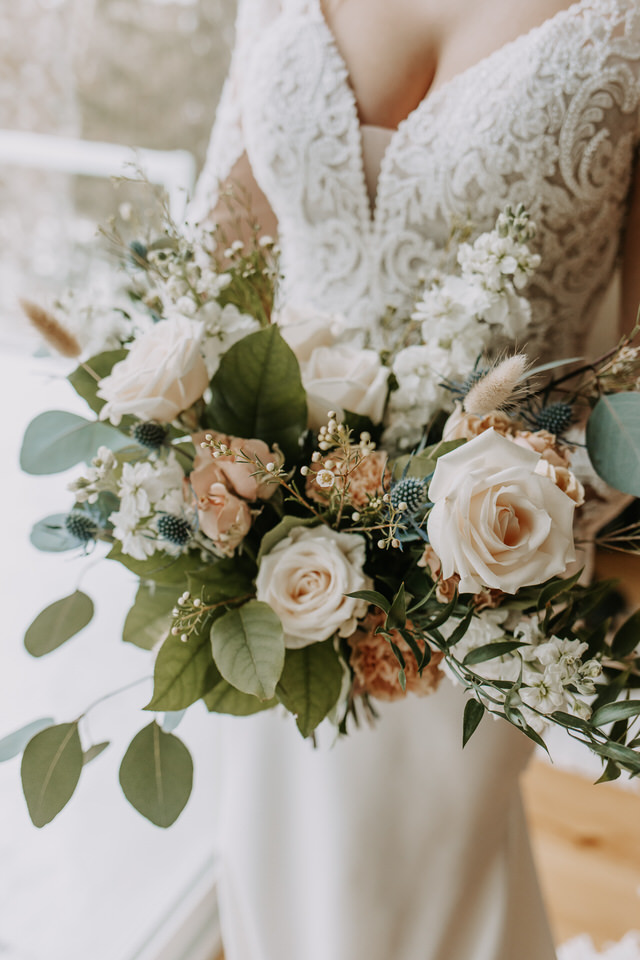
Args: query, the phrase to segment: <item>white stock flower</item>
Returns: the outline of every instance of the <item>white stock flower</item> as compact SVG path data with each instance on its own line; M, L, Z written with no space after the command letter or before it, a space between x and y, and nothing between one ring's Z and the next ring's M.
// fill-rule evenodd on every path
M489 429L481 435L439 459L430 485L429 496L434 505L429 515L427 527L430 543L441 561L443 578L460 575L460 593L478 593L484 586L512 594L524 586L538 584L563 573L575 557L573 539L574 502L550 480L535 473L539 455L520 447Z
M127 503L123 502L119 511L112 513L109 519L114 526L113 535L116 540L120 541L123 553L133 557L138 560L143 561L152 555L156 549L156 544L154 535L144 528L139 526L139 518L135 512L130 512Z
M108 419L117 426L124 415L131 414L145 421L154 420L170 422L199 399L207 388L209 379L201 351L203 326L182 317L158 322L134 341L127 357L114 366L110 375L101 380L97 395L107 401L100 414L100 419Z
M354 632L357 620L367 612L366 602L349 598L346 594L371 587L371 580L362 572L366 556L366 543L360 535L340 533L323 525L311 528L298 526L262 558L256 582L257 599L269 604L281 620L285 634L285 643L288 648L299 648L328 639L337 632L341 636L349 636Z
M236 343L248 335L261 329L260 323L254 318L241 312L236 306L229 304L222 307L216 301L210 301L201 306L196 318L204 324L204 337L202 345L202 352L207 368L209 379L216 373L223 355Z

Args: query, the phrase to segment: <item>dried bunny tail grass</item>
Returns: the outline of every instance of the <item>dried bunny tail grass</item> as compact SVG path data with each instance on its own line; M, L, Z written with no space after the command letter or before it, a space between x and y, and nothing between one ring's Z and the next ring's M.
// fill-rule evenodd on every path
M63 356L70 358L78 357L81 352L81 347L77 340L52 314L33 302L25 299L20 299L20 305L23 311L33 325L47 343Z
M499 362L480 380L470 389L464 400L463 405L465 412L478 416L484 416L494 411L499 410L515 399L519 384L528 366L528 361L526 356L522 354L517 354Z

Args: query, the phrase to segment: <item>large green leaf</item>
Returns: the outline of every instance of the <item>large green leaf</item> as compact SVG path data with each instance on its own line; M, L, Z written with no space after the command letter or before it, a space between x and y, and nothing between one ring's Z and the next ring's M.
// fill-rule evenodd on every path
M252 592L252 582L256 571L255 564L245 556L221 559L210 565L188 576L189 591L195 597L200 597L205 604L214 604L234 600L244 597Z
M123 630L123 640L146 650L150 650L162 639L167 635L172 620L171 611L175 607L179 592L176 587L168 587L146 582L140 584L134 603L127 615Z
M211 629L211 640L214 660L224 679L242 692L256 696L262 700L269 700L273 697L284 666L285 650L283 628L278 618L268 604L256 601L250 601L242 607L229 611L215 621Z
M193 778L193 764L191 756L184 744L174 735L163 732L160 726L154 721L136 735L127 750L120 767L119 780L125 796L135 809L157 826L166 828L172 825L185 807L191 793Z
M284 670L277 687L277 696L286 708L296 716L298 728L304 737L308 737L325 718L337 703L341 691L343 672L339 657L334 648L332 639L321 643L315 643L300 649L287 651Z
M193 573L203 567L200 558L188 553L178 557L171 557L161 552L157 552L148 559L141 561L123 553L121 544L115 541L106 559L117 561L142 579L165 585L186 586L187 575Z
M608 723L640 715L640 700L626 700L604 705L595 711L591 718L591 725L598 727Z
M30 723L16 731L6 736L0 740L0 762L7 761L20 754L24 749L30 740L40 731L53 725L54 721L53 718L41 718Z
M25 747L21 768L22 784L31 819L35 826L42 827L51 821L63 808L72 796L78 782L83 764L83 755L76 722L49 727L37 734Z
M601 397L589 418L586 435L588 453L595 469L601 478L616 489L635 496L640 496L640 393L620 393Z
M273 326L249 335L230 348L222 358L220 366L211 383L212 398L207 408L208 425L223 432L246 438L259 438L270 444L278 443L287 457L295 457L298 450L298 441L307 424L306 396L301 380L299 366L294 354L282 337L277 327Z
M63 411L47 411L31 421L25 433L20 454L20 466L27 473L33 475L48 475L64 471L81 462L89 462L95 455L99 447L103 445L114 451L131 445L131 440L113 427L105 423L94 421Z
M617 631L612 642L612 655L616 658L623 658L632 653L640 644L640 610L638 610L627 619Z
M40 612L27 630L24 639L25 648L33 657L40 657L53 651L79 632L91 621L94 611L94 606L90 597L79 590L69 596L55 602Z
M213 688L221 678L213 661L209 633L208 623L203 630L195 631L186 642L181 641L180 637L169 634L158 653L154 669L154 686L153 697L145 709L160 711L177 711L185 709Z
M33 526L30 535L30 540L33 546L44 552L63 552L83 546L83 542L71 534L67 529L65 525L67 514L53 514L39 521Z
M265 701L254 696L242 693L222 679L212 690L203 697L207 709L211 712L236 716L248 716L271 709L279 704L277 698Z
M98 413L106 402L97 396L99 381L110 374L114 365L125 358L129 354L125 348L101 353L90 358L69 375L68 379L75 390L87 403L94 412Z

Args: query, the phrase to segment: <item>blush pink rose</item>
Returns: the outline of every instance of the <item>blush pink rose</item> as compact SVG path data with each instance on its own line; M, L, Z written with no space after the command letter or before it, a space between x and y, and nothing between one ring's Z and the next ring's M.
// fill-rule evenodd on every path
M249 457L256 458L265 466L272 463L277 467L282 465L285 457L278 451L272 451L266 443L257 439L243 439L209 431L195 434L192 439L196 449L196 456L193 467L192 478L196 472L204 468L210 469L214 464L217 469L217 476L238 496L252 502L259 499L267 500L274 494L278 486L276 482L254 476L256 469L253 463L243 462L233 454L214 458L212 449L199 446L208 434L234 451L241 451Z
M212 471L205 469L196 476L192 474L191 484L197 499L197 509L200 530L210 539L223 554L231 556L247 534L251 526L251 512L246 501L235 496L224 483L215 478L215 464Z

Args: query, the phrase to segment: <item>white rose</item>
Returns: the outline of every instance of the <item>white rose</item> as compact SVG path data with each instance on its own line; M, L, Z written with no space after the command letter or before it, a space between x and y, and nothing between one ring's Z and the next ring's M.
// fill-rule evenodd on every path
M330 409L340 412L346 410L359 415L368 417L376 424L382 420L388 389L388 369L384 367L376 351L336 343L336 338L345 326L344 318L334 315L324 315L311 311L288 307L278 317L282 336L292 349L300 365L302 382L307 394L308 412L308 426L315 431L327 422L327 414Z
M346 594L369 588L372 581L362 572L366 554L365 541L360 535L339 533L323 525L314 528L296 527L261 560L256 583L258 600L268 603L280 618L285 632L285 643L288 648L299 648L328 639L337 632L342 636L349 636L354 632L357 619L366 615L367 603L350 598Z
M551 577L562 574L574 559L573 522L575 503L548 478L535 473L540 456L516 445L491 429L439 459L430 485L429 496L434 505L428 520L428 534L432 546L441 561L443 579L460 574L460 593L474 593L486 586L512 594L524 586L542 583Z
M114 365L110 375L101 380L97 395L107 401L100 414L100 419L108 419L115 425L119 424L123 416L129 414L146 421L170 422L202 396L208 385L207 371L201 352L203 325L181 318L160 321L135 340L126 358Z

